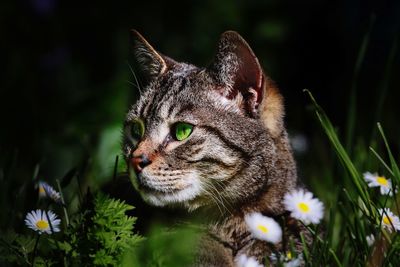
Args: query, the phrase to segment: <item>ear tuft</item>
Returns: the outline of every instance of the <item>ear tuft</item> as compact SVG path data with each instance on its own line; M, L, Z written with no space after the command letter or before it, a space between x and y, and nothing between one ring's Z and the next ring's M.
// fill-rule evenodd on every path
M272 137L278 138L284 129L284 116L285 112L284 109L283 98L278 89L275 83L268 77L266 77L264 83L264 96L260 105L259 111L260 113L260 118L264 125L269 131Z
M144 73L151 78L153 78L163 74L167 69L167 64L165 59L154 49L138 31L131 29L131 34L134 54L137 61L140 65Z

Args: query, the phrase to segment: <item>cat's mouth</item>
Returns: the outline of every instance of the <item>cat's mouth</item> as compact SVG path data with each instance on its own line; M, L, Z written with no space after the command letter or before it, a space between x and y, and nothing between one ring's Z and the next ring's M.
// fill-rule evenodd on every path
M141 195L144 200L150 204L156 206L165 206L171 204L177 204L182 203L184 204L196 198L202 192L202 188L198 179L195 174L191 174L184 178L186 182L184 184L180 183L179 186L176 184L161 183L158 181L154 181L154 179L147 177L145 172L141 172L139 176L130 168L129 173L131 181L135 188Z
M141 183L139 182L138 186L138 190L144 193L149 194L171 194L176 193L187 188L189 186L187 186L183 188L176 189L170 188L156 188L143 183Z

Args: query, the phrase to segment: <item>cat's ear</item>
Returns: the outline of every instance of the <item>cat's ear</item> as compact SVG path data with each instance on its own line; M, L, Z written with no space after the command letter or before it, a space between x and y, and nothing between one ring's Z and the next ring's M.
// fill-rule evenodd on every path
M211 74L218 84L222 85L220 93L224 96L231 100L242 96L244 100L244 107L246 111L253 116L257 115L257 109L261 101L262 97L263 72L257 58L247 43L237 32L232 31L228 31L222 34L218 44L217 51L213 64L210 67L210 72Z
M283 107L282 98L277 88L272 81L265 75L259 62L253 51L247 43L237 32L232 31L228 31L222 34L218 44L217 51L214 61L209 68L209 72L215 80L217 84L222 85L218 89L220 94L228 99L237 103L242 110L254 118L260 118L273 135L278 135L283 128L282 119L284 111Z
M154 49L140 33L133 29L131 31L131 42L133 45L133 51L137 62L140 66L143 73L147 76L146 78L152 79L161 75L168 69L169 65L173 64L173 60L162 55Z

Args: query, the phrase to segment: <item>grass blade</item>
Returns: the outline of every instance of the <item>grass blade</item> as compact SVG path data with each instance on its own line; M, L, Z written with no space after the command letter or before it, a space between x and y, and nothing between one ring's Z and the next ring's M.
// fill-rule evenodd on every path
M325 113L322 109L318 104L309 90L305 89L304 91L308 94L315 108L315 112L324 130L335 150L337 154L349 173L353 183L356 188L358 193L366 205L370 210L369 195L365 188L364 182L360 174L352 162L348 154L339 140L335 130L333 126Z

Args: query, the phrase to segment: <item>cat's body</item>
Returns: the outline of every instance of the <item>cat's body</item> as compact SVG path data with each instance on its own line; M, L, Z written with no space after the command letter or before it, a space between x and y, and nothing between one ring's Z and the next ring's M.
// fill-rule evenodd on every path
M298 187L296 168L283 122L284 109L281 96L276 86L264 73L251 49L243 39L235 32L226 32L221 37L214 62L207 68L199 68L189 64L177 62L156 52L138 32L134 31L134 49L138 62L142 65L148 81L139 100L128 113L125 123L124 142L124 154L128 164L132 182L145 200L152 205L163 206L180 204L190 210L206 207L220 210L220 217L209 222L207 235L203 236L195 266L235 266L235 257L242 254L256 257L260 262L274 250L287 250L289 237L294 241L296 246L300 246L298 235L302 227L287 216L282 203L284 194ZM254 239L245 225L244 215L251 212L259 212L276 219L284 228L283 241L276 245Z

